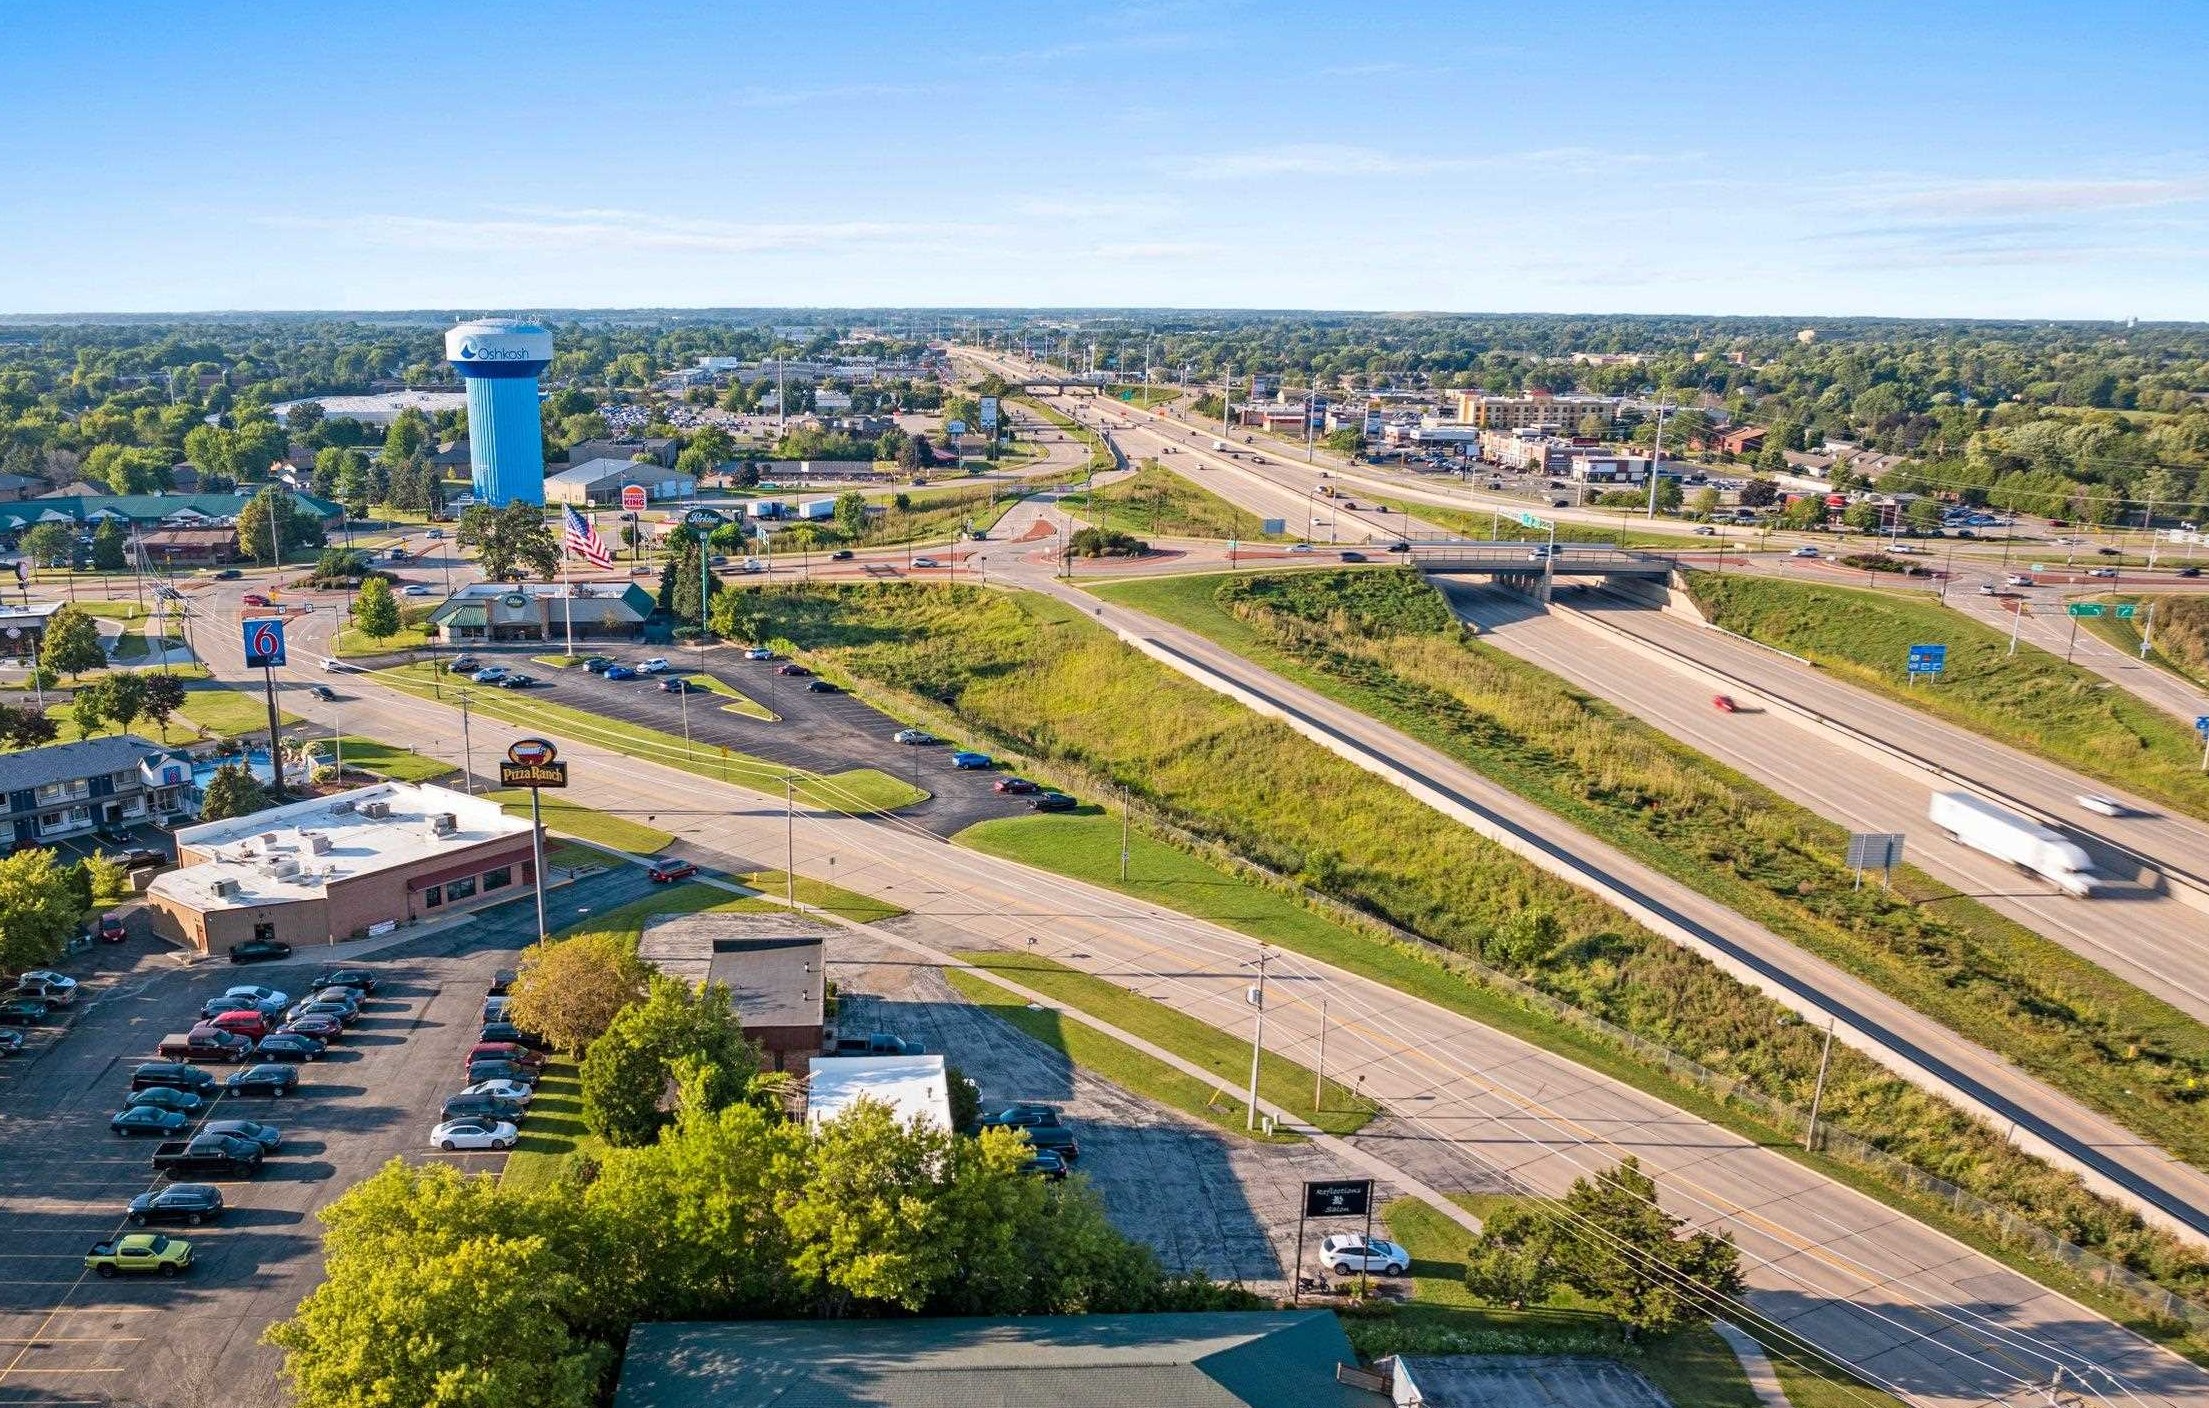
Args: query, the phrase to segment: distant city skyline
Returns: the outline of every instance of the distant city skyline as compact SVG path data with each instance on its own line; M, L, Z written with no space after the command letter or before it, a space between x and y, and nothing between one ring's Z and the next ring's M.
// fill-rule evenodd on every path
M782 306L1179 307L2179 320L2209 318L2209 159L2198 125L2198 55L2209 50L2209 8L2142 4L1777 4L1756 8L1635 4L1125 5L1061 12L1000 4L751 10L679 0L614 7L553 0L523 5L152 4L132 13L22 0L0 57L0 313Z

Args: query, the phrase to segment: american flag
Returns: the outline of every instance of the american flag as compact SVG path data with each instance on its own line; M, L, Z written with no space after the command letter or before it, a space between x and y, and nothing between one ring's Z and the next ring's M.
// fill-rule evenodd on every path
M589 563L602 570L612 568L613 562L612 555L589 521L571 504L565 508L562 546L564 551L572 551Z

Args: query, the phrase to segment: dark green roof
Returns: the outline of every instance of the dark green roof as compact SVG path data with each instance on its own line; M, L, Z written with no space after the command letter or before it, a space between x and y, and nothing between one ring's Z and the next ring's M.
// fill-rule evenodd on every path
M192 493L51 497L0 503L0 530L11 531L46 519L56 513L82 524L103 513L117 514L136 522L156 522L182 513L209 519L235 519L258 490L253 493ZM327 520L343 513L339 505L309 494L294 492L290 496L301 507Z
M777 1408L1372 1408L1382 1400L1336 1383L1335 1369L1356 1360L1335 1316L1328 1311L1256 1311L1150 1315L642 1324L632 1329L613 1408L744 1408L771 1403Z

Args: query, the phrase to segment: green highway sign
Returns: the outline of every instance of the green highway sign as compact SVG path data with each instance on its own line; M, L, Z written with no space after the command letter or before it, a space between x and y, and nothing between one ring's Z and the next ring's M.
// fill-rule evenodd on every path
M2099 617L2104 615L2105 607L2100 603L2079 602L2066 604L2066 613L2073 617Z
M1530 511L1521 511L1518 515L1518 521L1521 526L1539 530L1547 531L1553 528L1553 524Z
M2115 605L2113 615L2119 619L2130 619L2135 616L2137 609L2135 604L2128 603Z

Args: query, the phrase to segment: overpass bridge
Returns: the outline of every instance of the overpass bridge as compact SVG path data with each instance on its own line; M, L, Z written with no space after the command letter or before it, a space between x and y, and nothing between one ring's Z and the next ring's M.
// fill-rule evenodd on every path
M1414 540L1405 557L1422 572L1449 575L1485 575L1547 603L1559 578L1622 589L1663 590L1669 587L1677 562L1670 556L1621 550L1602 546L1528 541Z

